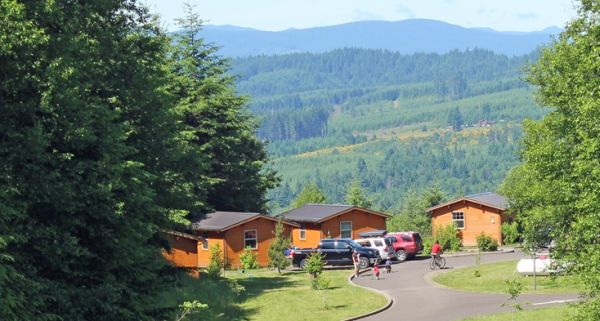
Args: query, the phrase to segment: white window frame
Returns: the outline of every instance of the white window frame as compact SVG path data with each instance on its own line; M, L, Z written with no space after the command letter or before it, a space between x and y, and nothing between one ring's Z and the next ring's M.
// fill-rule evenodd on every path
M350 237L347 237L351 239L353 238L353 230L352 221L340 221L340 238L346 238L343 235L344 231L348 232L347 231L349 230L345 230L342 228L344 223L349 223L350 227L349 233L350 231Z
M299 232L299 240L306 240L306 227L305 223L300 223ZM304 237L303 235L304 233Z
M454 212L453 210L452 215L452 221L454 225L455 229L462 230L466 229L465 228L465 217L464 212ZM462 227L460 227L455 223L458 222L462 222ZM457 217L459 214L462 216L462 220L461 218L455 218L455 213Z
M243 233L244 239L244 249L248 248L247 244L246 246L246 241L249 240L254 240L255 242L255 247L250 247L250 249L258 249L258 236L257 229L247 229L249 230L244 230L244 235ZM247 238L246 236L246 232L251 232L249 231L254 231L255 235L255 237L253 238Z
M205 250L209 250L208 237L208 232L203 232L203 240L202 249Z

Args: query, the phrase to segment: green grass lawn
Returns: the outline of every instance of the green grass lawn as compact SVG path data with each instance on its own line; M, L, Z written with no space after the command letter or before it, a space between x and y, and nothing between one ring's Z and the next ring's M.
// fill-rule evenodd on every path
M461 268L434 276L433 281L455 289L473 292L492 293L505 293L505 280L512 279L517 279L521 280L524 286L523 293L554 293L577 292L582 289L581 282L574 276L560 276L553 278L546 276L537 276L537 291L533 292L533 277L528 277L522 276L516 272L517 260L486 264L480 265L479 269L481 273L481 277L475 277L475 267Z
M197 279L186 277L183 282L184 286L173 290L169 295L160 302L164 307L177 305L184 301L198 300L209 305L208 309L191 316L187 320L258 320L262 321L279 320L283 321L290 320L330 320L335 321L369 312L383 306L387 302L385 297L364 289L348 284L347 278L352 272L348 270L324 270L324 276L330 280L330 287L326 292L327 308L324 304L322 296L318 291L312 289L307 273L302 271L284 271L280 277L277 272L264 269L247 271L244 275L238 271L226 271L226 280L214 281L207 279ZM238 296L234 295L228 285L233 280L246 289Z
M549 321L559 321L568 320L572 310L569 306L561 306L558 307L534 309L517 312L514 315L514 320L512 313L505 313L483 316L481 316L464 319L461 321L511 321L515 320L524 321L536 321L540 320Z

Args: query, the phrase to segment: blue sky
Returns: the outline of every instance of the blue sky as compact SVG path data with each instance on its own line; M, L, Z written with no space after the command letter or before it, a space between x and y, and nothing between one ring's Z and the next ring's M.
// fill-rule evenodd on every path
M209 24L222 25L226 24L272 31L294 28L304 28L333 25L348 22L368 20L380 20L393 21L414 18L439 20L467 27L486 27L501 31L530 31L539 30L552 26L562 27L576 14L575 5L572 0L293 0L198 0L191 2L196 4L201 17ZM183 0L141 0L155 13L159 13L166 28L173 31L176 27L173 19L182 15Z

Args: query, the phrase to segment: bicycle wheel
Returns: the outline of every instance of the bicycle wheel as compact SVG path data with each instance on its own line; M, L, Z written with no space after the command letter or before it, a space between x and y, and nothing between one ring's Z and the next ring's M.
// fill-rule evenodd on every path
M444 257L440 257L438 261L438 266L439 264L440 269L444 269L446 265L446 261Z
M435 269L437 265L435 259L431 259L430 262L430 268L431 270L435 270Z

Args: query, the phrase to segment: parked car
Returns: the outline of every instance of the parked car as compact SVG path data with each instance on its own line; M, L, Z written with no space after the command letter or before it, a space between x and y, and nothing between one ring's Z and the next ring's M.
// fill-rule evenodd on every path
M352 256L353 250L357 250L360 256L359 261L359 266L362 270L382 261L378 250L364 247L350 239L322 239L317 248L299 249L294 250L292 261L293 265L304 269L308 262L307 257L310 253L319 252L324 255L324 259L327 265L353 265Z
M394 250L396 259L401 262L414 257L419 254L423 251L423 244L421 236L418 232L388 232L385 237L390 239L393 245Z
M389 258L394 256L395 254L391 238L377 237L370 238L366 238L356 239L354 241L364 247L376 249L378 250L382 260L386 260Z

